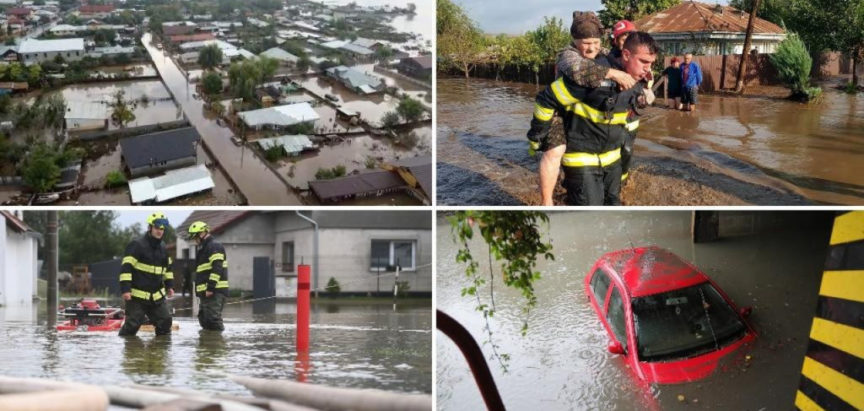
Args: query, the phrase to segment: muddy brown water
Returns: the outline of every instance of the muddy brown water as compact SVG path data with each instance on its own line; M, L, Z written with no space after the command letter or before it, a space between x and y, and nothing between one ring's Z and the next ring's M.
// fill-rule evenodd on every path
M774 98L701 95L697 113L685 113L653 107L643 119L636 143L636 157L659 156L686 162L736 180L803 196L816 203L843 204L864 204L864 164L859 159L864 150L864 94L849 95L834 89L832 83L825 83L823 104L807 105ZM438 166L438 199L445 204L521 204L519 200L500 188L505 186L534 185L538 160L528 156L525 137L532 114L534 98L539 89L531 84L495 82L490 80L446 78L438 80L437 132Z
M141 38L164 82L173 93L176 101L183 109L190 122L199 132L216 159L231 177L251 205L281 205L300 204L300 198L288 187L266 166L264 162L249 150L234 145L230 139L233 134L231 130L216 123L215 119L206 118L202 100L194 98L195 90L194 85L189 84L173 60L167 58L162 50L158 50L150 42L151 36L148 32Z
M727 236L716 242L694 245L689 241L690 213L674 211L607 212L551 213L548 236L553 242L556 261L537 265L543 277L536 284L537 305L530 314L528 335L520 336L523 300L519 292L504 287L497 267L494 282L496 312L490 325L500 352L510 354L509 372L505 374L493 359L488 344L481 347L506 406L510 409L576 410L616 409L629 410L661 409L792 409L816 301L830 230L830 214L820 228L774 231L748 236ZM631 242L637 246L654 244L668 249L702 269L739 305L754 308L749 320L759 335L754 342L736 351L712 376L697 382L669 385L647 385L639 382L622 357L607 352L608 336L584 294L584 277L592 265L603 253L629 247ZM479 343L485 341L484 322L472 299L461 296L461 288L468 286L463 267L455 263L456 248L451 240L449 224L439 217L437 224L437 307L461 322ZM461 352L444 334L437 332L436 349L437 404L440 410L483 409L482 398ZM481 264L479 272L488 275L485 245L475 240L470 246ZM782 217L788 227L796 227L796 213L787 213ZM748 227L752 217L740 216L739 226ZM478 293L488 302L488 286Z
M293 304L267 302L227 305L223 313L226 330L221 335L199 331L198 322L178 309L175 321L180 327L169 339L155 338L152 333L140 332L138 337L124 338L113 332L58 332L46 326L44 306L0 307L0 375L16 377L39 377L95 384L138 384L195 389L213 393L250 395L245 388L228 380L227 374L277 379L298 380L303 377L311 383L343 387L372 388L406 392L431 393L431 302L401 303L394 312L391 303L338 304L334 303L312 304L309 363L300 363L294 346L296 308Z

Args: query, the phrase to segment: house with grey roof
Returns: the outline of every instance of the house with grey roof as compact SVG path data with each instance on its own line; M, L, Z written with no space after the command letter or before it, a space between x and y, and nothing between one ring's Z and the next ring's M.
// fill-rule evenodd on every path
M276 297L296 298L297 280L297 264L311 264L312 292L323 292L331 277L340 284L341 293L351 295L392 294L396 265L400 266L399 282L404 281L410 294L430 295L432 288L432 214L428 211L399 210L305 211L283 210L253 211L231 211L195 210L176 230L183 233L193 221L204 221L210 226L212 235L226 248L230 288L249 291L255 290L255 281L275 289ZM195 245L178 236L176 250L176 260L195 258Z
M26 38L18 45L18 52L21 62L26 64L41 63L47 61L53 61L57 56L61 56L65 61L77 61L83 59L86 55L83 38L76 38L49 40L41 40L30 38Z
M359 94L366 95L381 92L387 87L382 78L365 73L355 69L344 66L337 66L326 69L327 76L335 79L342 83L346 87Z
M259 56L266 57L274 59L278 61L283 65L295 65L299 61L299 57L296 56L282 49L277 47L273 47L259 54Z
M197 161L197 144L200 139L200 135L194 127L186 127L176 129L147 134L121 139L120 143L122 152L122 158L130 177L136 177L158 173L167 170L194 165Z

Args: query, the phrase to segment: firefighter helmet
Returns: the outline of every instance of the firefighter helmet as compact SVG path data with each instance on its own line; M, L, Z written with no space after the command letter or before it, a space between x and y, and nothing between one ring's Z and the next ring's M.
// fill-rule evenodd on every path
M193 239L198 236L198 234L209 231L209 226L205 222L201 221L196 221L191 224L188 229L188 239Z
M147 218L147 225L156 227L164 229L170 225L168 220L164 213L156 212L152 214Z

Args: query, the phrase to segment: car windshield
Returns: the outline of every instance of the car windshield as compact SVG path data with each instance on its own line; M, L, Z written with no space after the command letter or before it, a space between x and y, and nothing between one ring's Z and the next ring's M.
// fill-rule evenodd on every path
M633 298L632 303L639 358L643 361L663 361L690 357L718 349L744 335L746 328L737 314L710 283L706 282L686 288L643 297Z

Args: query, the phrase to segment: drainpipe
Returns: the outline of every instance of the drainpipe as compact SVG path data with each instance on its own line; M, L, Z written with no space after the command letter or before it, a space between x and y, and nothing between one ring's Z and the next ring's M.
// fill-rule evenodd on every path
M295 210L296 214L301 218L311 223L314 227L314 241L313 264L314 273L313 278L313 288L315 293L315 297L318 298L319 286L319 228L318 223L305 215L301 214L299 210Z

